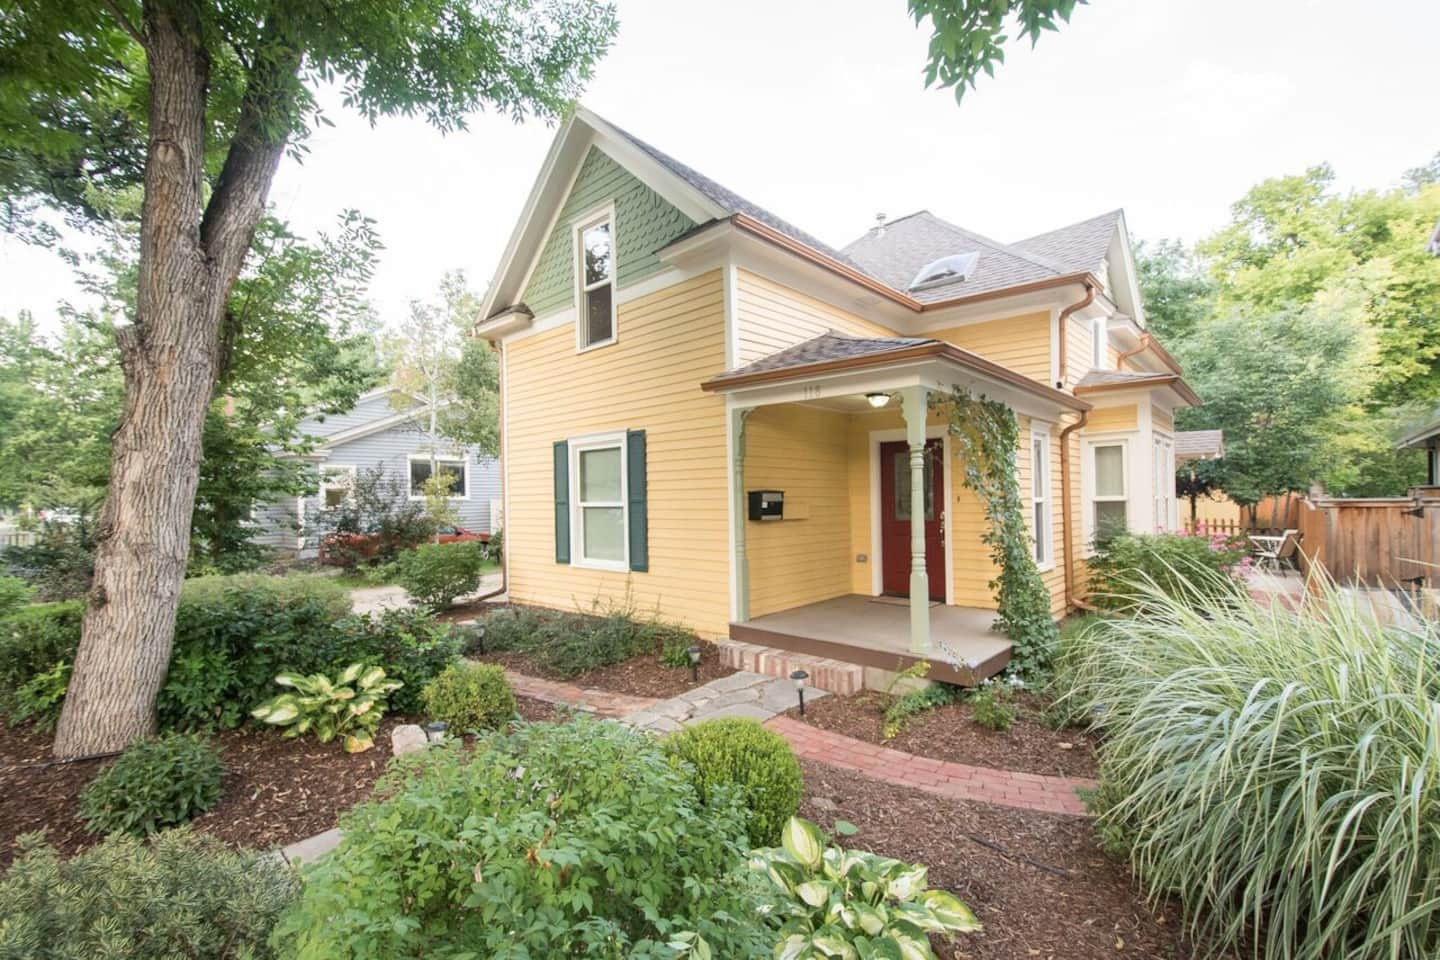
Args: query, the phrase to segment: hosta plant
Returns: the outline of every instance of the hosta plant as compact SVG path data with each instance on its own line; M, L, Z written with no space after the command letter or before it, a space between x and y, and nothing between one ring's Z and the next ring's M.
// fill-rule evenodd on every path
M773 916L780 925L774 956L779 960L806 960L828 958L847 960L935 960L928 936L978 931L982 926L966 905L949 893L927 888L927 868L861 851L849 851L829 844L814 823L793 816L782 830L782 847L754 851L751 865L765 873L781 895L783 904Z
M284 672L275 678L275 684L291 689L261 704L251 711L252 717L268 724L285 727L285 737L298 737L312 732L322 744L342 736L345 750L352 753L362 752L373 747L373 735L387 708L387 696L404 685L399 681L387 679L385 669L356 663L348 666L334 682L324 674L303 675Z

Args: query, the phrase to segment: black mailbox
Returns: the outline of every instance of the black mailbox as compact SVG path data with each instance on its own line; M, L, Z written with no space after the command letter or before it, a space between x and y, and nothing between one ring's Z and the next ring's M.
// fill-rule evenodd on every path
M782 520L784 511L784 491L766 490L748 491L748 518L752 521L763 521Z

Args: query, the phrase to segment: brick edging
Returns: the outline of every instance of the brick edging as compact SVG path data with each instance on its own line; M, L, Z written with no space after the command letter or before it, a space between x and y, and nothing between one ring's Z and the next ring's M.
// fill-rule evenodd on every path
M910 754L815 727L782 714L767 721L766 725L785 737L799 757L860 773L870 778L946 797L982 802L1041 812L1078 816L1089 815L1076 790L1096 788L1093 780L1023 773L942 761Z
M516 695L555 704L574 706L602 716L617 719L655 705L659 700L655 698L633 696L577 686L572 684L524 675L506 669L505 675Z

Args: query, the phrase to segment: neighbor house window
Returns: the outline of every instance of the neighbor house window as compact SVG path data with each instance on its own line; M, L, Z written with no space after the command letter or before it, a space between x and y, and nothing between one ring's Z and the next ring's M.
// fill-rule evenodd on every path
M1102 540L1117 533L1124 532L1127 526L1126 459L1125 445L1120 443L1108 444L1098 444L1092 447L1093 459L1094 492L1092 499L1092 526L1095 540Z
M1042 432L1034 432L1031 441L1031 494L1034 537L1034 558L1037 564L1042 566L1049 563L1053 535L1050 505L1050 471L1049 434Z
M335 508L352 498L356 470L355 466L326 465L321 468L320 494L323 508L328 509Z
M579 257L579 345L582 349L612 342L615 338L614 254L613 217L610 213L585 222L577 228Z
M1105 318L1101 317L1092 321L1092 368L1100 370L1108 369L1108 342L1107 323Z
M571 442L571 472L575 496L573 534L578 562L623 569L627 561L626 477L624 434Z
M463 458L448 456L435 458L434 467L440 474L450 479L448 494L451 499L468 499L468 461ZM409 462L410 499L423 499L425 492L424 488L432 473L432 461L429 455L412 455Z

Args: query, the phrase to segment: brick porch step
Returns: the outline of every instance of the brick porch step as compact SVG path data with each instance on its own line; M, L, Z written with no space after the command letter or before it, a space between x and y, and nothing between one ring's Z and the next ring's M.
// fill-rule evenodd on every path
M864 667L830 658L818 658L775 648L731 640L716 641L722 663L738 670L755 672L773 677L788 677L793 670L801 669L809 674L808 684L835 694L844 695L857 693L864 687Z

